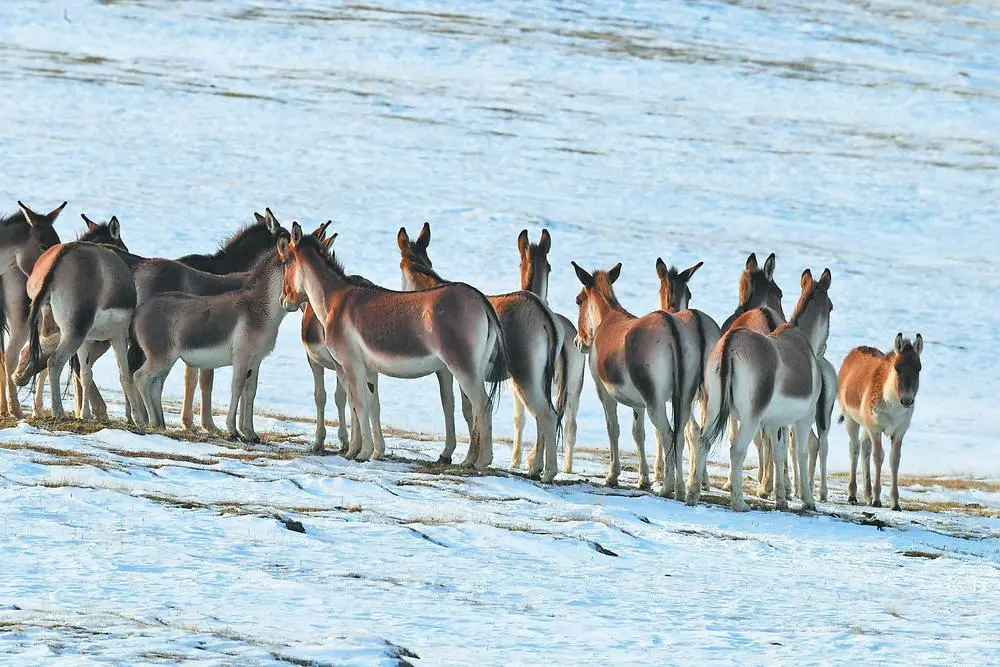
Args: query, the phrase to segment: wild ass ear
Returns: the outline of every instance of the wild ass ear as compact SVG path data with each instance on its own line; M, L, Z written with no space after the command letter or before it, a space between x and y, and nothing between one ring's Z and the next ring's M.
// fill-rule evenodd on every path
M918 357L922 354L923 344L923 339L921 334L917 332L913 345L914 349L918 356Z
M291 241L297 244L301 241L303 234L301 227L297 221L293 221L292 225L291 236Z
M120 240L120 223L116 216L112 216L112 217L108 224L108 229L111 237L115 240Z
M85 222L87 226L89 231L94 231L98 226L98 224L94 222L90 219L83 213L81 213L81 217Z
M323 239L320 243L321 247L324 251L329 252L334 242L338 235L338 233L335 233L329 237Z
M266 218L256 211L253 212L255 220L258 224L265 225L266 227L267 223Z
M829 289L830 285L832 281L832 274L829 268L825 268L818 283L825 289Z
M332 224L332 220L328 220L317 228L310 234L319 241L323 241L325 238L327 228Z
M666 277L668 272L668 268L662 258L657 258L655 265L658 277L663 281Z
M397 236L397 242L398 246L401 251L405 251L408 249L410 241L405 227L400 227Z
M287 261L289 254L289 241L288 237L282 235L277 242L277 254L279 259L283 262Z
M267 207L264 214L265 224L273 235L277 236L281 228L281 226L274 215L268 207Z
M608 278L609 284L613 284L619 278L622 266L622 262L618 262L612 269L608 271Z
M765 261L764 268L764 274L768 281L773 280L775 265L776 258L773 252L769 254L769 255Z
M680 277L683 281L683 282L687 283L698 269L703 265L703 261L699 261L699 262L680 273Z
M756 271L759 267L757 259L755 253L751 253L746 261L745 270L750 271Z
M429 222L425 222L422 227L420 234L418 236L416 243L419 249L424 250L428 247L431 239L431 231Z
M528 232L526 229L522 229L519 235L517 240L518 248L519 252L522 256L526 254L529 247L529 243Z
M44 217L38 214L33 211L19 200L17 202L18 208L24 218L30 225L35 226L39 224L44 224Z
M551 247L551 238L549 233L547 229L543 229L541 233L539 244L538 244L541 251L546 254L548 253Z
M571 262L578 278L585 288L589 288L593 286L594 282L593 276L574 262Z
M804 290L811 286L814 281L811 270L807 268L802 272L800 281L801 287Z
M901 352L903 345L904 340L903 333L899 332L895 338L893 344L893 351L897 354Z

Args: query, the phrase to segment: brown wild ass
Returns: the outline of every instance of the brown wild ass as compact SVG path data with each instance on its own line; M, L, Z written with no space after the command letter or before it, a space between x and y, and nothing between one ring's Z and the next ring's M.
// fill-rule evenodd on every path
M28 315L29 301L26 289L27 278L42 252L59 243L61 238L52 226L68 202L64 202L47 214L36 213L19 201L18 212L0 219L0 287L3 297L0 301L0 395L0 414L9 414L20 419L22 413L13 378L21 350L29 338ZM5 329L9 334L7 345L3 346L2 333Z
M172 366L180 359L189 366L204 370L232 366L231 398L226 422L229 437L255 443L260 441L253 427L253 410L261 362L273 350L280 324L286 314L281 302L283 266L276 252L262 254L240 286L231 291L210 295L169 292L148 298L136 310L133 322L133 335L130 362L152 426L161 428L165 426L162 404L163 383ZM278 241L287 243L287 232L282 231ZM237 409L242 420L237 428Z
M349 400L362 434L361 460L384 455L376 450L371 427L371 389L378 374L413 379L446 370L456 378L472 405L474 432L464 466L488 467L492 456L492 408L500 385L490 375L505 377L507 357L500 323L491 305L481 293L464 283L450 283L428 291L400 292L355 284L345 273L333 252L326 252L315 237L302 235L301 227L293 225L291 243L279 242L279 254L285 266L282 301L288 312L298 309L307 299L324 326L324 343L334 360L343 368ZM453 439L439 458L442 462L450 461L455 445ZM492 385L487 393L486 382Z
M342 369L333 358L324 342L324 327L307 301L303 306L301 336L308 363L312 371L314 380L314 397L316 408L316 437L312 452L321 454L326 439L325 408L327 396L325 386L325 369L333 370L336 375L335 402L338 413L338 438L341 444L340 454L346 457L350 455L352 447L355 455L361 450L361 431L355 422L357 414L352 410L352 429L348 438L346 411L347 394ZM384 452L385 443L380 421L380 410L377 380L372 387L372 427L376 451ZM325 231L332 221L327 221L310 234L319 241L322 248L328 255L338 234L326 238ZM350 275L350 279L356 284L371 287L376 285L359 275Z
M790 322L780 325L771 334L763 334L751 329L735 327L723 335L713 352L705 377L705 390L708 395L708 414L699 447L699 463L692 470L701 471L712 444L722 432L729 417L735 417L739 425L730 443L730 460L731 508L737 512L749 509L743 499L742 472L746 450L751 440L762 428L766 430L773 444L775 475L776 506L780 509L788 509L782 466L787 459L787 437L777 438L777 431L791 426L795 442L804 443L813 422L823 418L817 406L823 404L823 382L817 358L828 338L831 303L828 292L831 281L830 271L825 269L819 281L814 280L811 271L806 269L801 276L802 293ZM806 480L807 447L798 447L796 453L797 479ZM688 484L688 502L696 502L700 493L700 480L694 478ZM810 485L802 484L802 498L804 509L815 509Z
M562 342L553 380L553 392L557 398L556 410L563 415L563 439L565 446L563 470L568 473L573 473L573 457L577 433L577 416L583 387L586 364L586 355L578 349L575 343L577 331L572 321L559 313L551 311L557 325L562 331ZM548 306L548 290L551 267L547 257L551 246L551 238L547 230L543 229L538 243L529 243L527 230L522 230L518 238L518 247L520 255L520 289L532 292ZM523 413L524 405L515 394L514 411L515 430L512 466L519 467L521 459L521 444L524 419Z
M838 400L843 413L850 442L851 470L848 503L857 504L857 466L859 449L863 456L864 501L876 507L881 506L881 468L884 458L882 435L887 434L891 440L890 466L892 481L890 496L892 509L899 512L898 476L903 438L911 423L915 399L919 386L923 340L919 332L912 342L899 332L893 342L892 351L886 354L874 348L865 346L855 348L849 352L840 369ZM874 490L871 480L870 457L874 450ZM859 430L864 428L864 435L859 444Z
M127 361L129 328L136 302L135 286L127 264L110 247L84 242L73 242L54 246L40 256L27 281L27 294L32 299L28 321L30 331L29 352L31 363L24 366L27 371L15 373L15 382L23 387L34 374L32 369L40 367L41 348L40 335L42 309L50 306L53 320L60 331L59 343L47 361L53 418L64 419L60 388L61 374L64 367L86 341L109 341L115 353L124 394L134 407L138 398ZM91 417L93 379L89 354L78 355L80 366L80 381L84 390L81 406L81 417L87 419ZM139 411L137 421L141 421L143 414Z
M714 348L721 336L720 326L711 317L702 311L689 308L691 293L689 286L690 279L704 263L700 262L680 272L674 267L668 268L662 258L656 260L657 274L660 280L659 301L660 309L676 316L683 341L682 346L685 355L684 362L685 369L693 369L693 377L697 379L696 396L700 402L703 421L706 410L707 399L703 390L701 378ZM697 444L701 434L701 426L696 419L693 410L684 433L689 453L689 467L697 460ZM655 470L655 479L662 479L663 458L662 451L658 449ZM700 472L703 490L709 489L707 469Z
M577 299L579 310L577 345L589 351L589 365L606 418L611 458L606 484L613 487L617 484L621 466L618 448L619 428L616 404L621 403L633 410L633 432L639 456L639 487L650 487L649 473L645 453L643 418L647 411L655 429L658 447L664 451L665 475L659 495L684 500L684 488L681 470L681 448L684 426L689 418L697 381L692 371L685 380L683 341L678 318L659 310L638 318L627 312L619 303L612 287L620 275L621 263L606 271L598 270L591 274L572 262L583 288ZM668 420L666 406L668 400L672 406L673 428Z
M556 366L562 343L562 332L548 308L536 294L522 290L517 292L487 296L499 319L509 354L509 368L515 403L515 429L523 428L523 405L535 416L537 428L536 444L527 461L529 475L551 483L558 471L556 441L560 418L551 395ZM401 255L400 265L404 291L431 289L448 283L435 272L427 251L431 238L430 224L425 223L416 241L410 240L404 227L399 229L397 240ZM451 437L454 437L454 417L448 418L454 411L452 381L446 371L438 373L443 408L447 425L450 421ZM511 463L512 467L520 466L520 440L516 439ZM468 420L468 405L463 395L463 410Z

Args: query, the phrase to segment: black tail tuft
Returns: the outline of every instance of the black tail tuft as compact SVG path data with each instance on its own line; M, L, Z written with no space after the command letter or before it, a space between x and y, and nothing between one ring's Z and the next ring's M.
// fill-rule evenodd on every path
M671 332L672 342L671 346L673 355L674 365L673 389L671 397L672 418L674 422L674 443L678 442L677 438L683 434L686 424L681 424L679 420L681 412L682 401L686 391L684 381L683 354L681 348L681 339L677 324L673 315L665 313L665 319Z
M731 409L732 403L732 375L731 342L734 336L730 332L725 335L720 357L718 377L720 382L720 397L718 413L711 424L706 424L702 434L702 443L709 445L714 444L726 427Z
M829 430L829 425L827 422L826 408L827 396L827 386L825 381L822 377L821 371L821 382L820 391L816 405L815 422L818 434Z
M136 339L134 324L135 324L135 318L133 314L133 318L130 323L129 330L128 350L127 357L129 368L129 372L133 374L144 364L146 357L141 347L138 343Z
M549 402L556 414L555 447L560 444L562 433L562 421L566 400L565 381L558 389L558 395L554 403L552 399L552 390L555 382L556 366L562 355L562 346L559 339L559 326L551 310L538 298L538 305L545 314L550 332L549 338L550 346L544 370L543 383Z
M838 418L837 423L840 424L844 423L845 419L844 415L843 414Z

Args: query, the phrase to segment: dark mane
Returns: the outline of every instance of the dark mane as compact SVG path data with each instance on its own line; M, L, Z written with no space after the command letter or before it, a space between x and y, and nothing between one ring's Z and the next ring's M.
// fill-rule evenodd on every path
M0 226L8 226L17 222L27 222L24 218L23 214L19 210L9 214L4 214L2 218L0 218Z
M202 270L213 273L227 273L246 269L255 263L259 255L269 248L273 248L277 240L266 225L254 222L240 228L220 245L219 250L211 254L188 254L176 260Z
M77 237L77 241L94 243L104 245L112 246L121 250L128 251L127 247L121 239L122 238L114 239L111 234L108 223L99 223L95 228L86 230Z
M625 314L631 317L635 317L621 305L614 292L613 287L608 279L608 272L604 271L599 271L594 274L595 282L594 289L600 297L607 301L612 308Z
M310 234L305 234L296 242L296 246L300 249L312 249L323 262L340 277L345 280L351 282L343 266L336 257L335 252L331 249L328 253L324 250L317 239Z
M431 267L422 263L416 262L410 262L410 268L415 272L421 274L443 283L447 283L452 282L443 278Z
M819 281L814 281L807 293L800 297L800 299L791 318L789 319L789 323L794 326L798 326L798 320L808 307L814 299L820 287Z
M886 355L880 350L876 348L869 346L860 346L856 348L856 351L863 355L873 357L880 358L884 358Z

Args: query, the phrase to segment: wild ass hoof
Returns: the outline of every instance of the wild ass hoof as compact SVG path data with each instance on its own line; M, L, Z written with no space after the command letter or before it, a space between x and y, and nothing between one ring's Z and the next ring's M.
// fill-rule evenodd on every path
M573 472L573 468L571 463L566 463L564 466L563 471L568 474L572 474Z
M617 475L608 475L605 479L605 486L612 488L616 488L618 485L618 479Z
M788 511L789 507L787 499L783 498L776 498L775 506L778 511Z
M648 476L640 477L638 488L642 490L648 490L651 488L651 484L650 480Z
M369 458L370 460L375 461L380 460L384 458L384 452L381 452L377 450L375 450L371 455Z
M242 437L240 433L234 429L227 432L227 439L233 442L242 442Z
M310 450L310 454L322 456L329 454L322 444L318 444L313 446Z
M452 461L451 456L446 456L442 454L437 458L437 463L440 464L450 465Z
M660 488L658 493L659 497L666 498L673 498L672 488L671 490L668 485L662 484Z
M547 484L551 484L555 479L558 473L554 471L544 471L540 476L540 482Z
M852 495L853 496L849 496L847 502L851 505L857 505L858 501L857 497Z
M763 485L759 485L756 493L759 498L763 499L767 499L770 495L770 491Z
M882 504L880 499L877 498L872 501L871 506L874 507L882 507Z
M812 499L807 501L803 501L802 506L803 511L816 511L817 508L815 503Z
M686 495L685 503L689 506L693 506L697 504L700 499L701 490L697 487L689 488Z
M737 512L748 512L750 509L746 502L739 498L732 498L730 502L730 506L732 511Z
M896 503L894 503L891 508L894 511L902 511L900 506L898 502Z
M679 502L685 502L686 498L686 491L684 487L675 488L673 498Z

